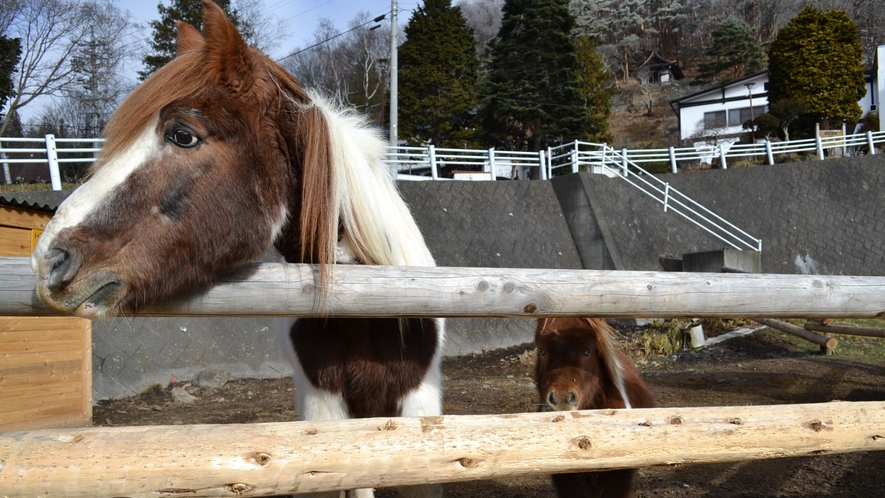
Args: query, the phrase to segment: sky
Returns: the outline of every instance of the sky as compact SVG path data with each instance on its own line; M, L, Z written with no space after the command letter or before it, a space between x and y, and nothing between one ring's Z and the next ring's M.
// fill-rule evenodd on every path
M264 6L264 12L285 22L288 36L269 55L276 58L286 55L298 47L302 48L313 44L313 34L321 18L331 19L337 28L344 31L351 20L360 12L367 11L373 16L389 13L392 0L259 0ZM156 4L161 2L165 5L170 4L169 0L117 0L117 4L122 8L128 10L136 22L145 25L148 21L160 19ZM404 26L418 4L418 0L397 0L399 26ZM145 30L145 37L150 35L149 30Z

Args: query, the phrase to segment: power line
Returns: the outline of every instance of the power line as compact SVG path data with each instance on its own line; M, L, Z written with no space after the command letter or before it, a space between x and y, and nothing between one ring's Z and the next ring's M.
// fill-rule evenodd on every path
M285 59L289 58L324 44L339 37L363 27L369 24L377 23L385 19L387 14L383 14L371 20L328 38L296 52L294 52L274 61L278 63Z

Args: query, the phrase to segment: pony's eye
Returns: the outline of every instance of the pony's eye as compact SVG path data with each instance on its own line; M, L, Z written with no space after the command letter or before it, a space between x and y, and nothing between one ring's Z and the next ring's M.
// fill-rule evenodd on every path
M590 356L591 354L591 350L589 349L584 352L584 356Z
M191 148L195 146L199 143L199 138L186 129L178 128L170 131L167 136L167 139L174 144L183 148Z
M544 350L539 348L538 351L539 356L543 356L547 353Z

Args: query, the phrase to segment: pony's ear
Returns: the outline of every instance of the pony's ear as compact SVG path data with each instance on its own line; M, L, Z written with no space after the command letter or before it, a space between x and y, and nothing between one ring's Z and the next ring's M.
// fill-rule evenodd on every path
M204 14L204 36L209 67L233 93L238 94L247 90L251 87L255 73L253 57L248 46L234 25L230 22L222 9L216 4L210 0L203 0Z
M537 326L535 336L537 338L539 337L547 331L547 326L550 320L549 318L538 318L537 321Z
M180 21L176 23L178 35L177 40L177 50L178 56L188 52L202 49L205 45L205 42L200 32L195 28L189 24Z

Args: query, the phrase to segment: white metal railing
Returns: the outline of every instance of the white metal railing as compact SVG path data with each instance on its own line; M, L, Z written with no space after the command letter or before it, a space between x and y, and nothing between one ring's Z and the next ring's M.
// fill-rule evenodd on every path
M455 179L459 178L458 172L471 171L470 179L495 179L499 178L522 179L531 177L549 179L555 170L566 168L571 172L586 171L611 175L612 149L606 145L576 141L539 152L513 151L493 149L464 149L425 147L389 147L384 160L400 179L425 180L446 180L440 173L442 167L455 172ZM702 148L620 149L616 155L623 162L636 165L654 163L666 165L671 173L677 173L679 165L718 161L721 168L728 168L728 161L742 158L774 164L776 155L814 152L819 159L824 159L828 151L851 155L859 153L874 154L885 144L885 131L835 137L822 137L786 142L771 142L763 139L754 144L716 145ZM90 163L94 161L104 140L99 138L56 138L51 134L42 138L0 138L0 162L3 166L4 179L8 184L13 181L9 165L20 164L47 164L53 189L61 189L59 165L74 163ZM530 174L538 168L538 175ZM84 143L92 145L83 148Z
M3 168L3 178L8 185L13 182L10 165L19 164L46 164L53 190L62 190L61 183L62 179L59 166L63 164L82 163L90 163L94 162L104 140L100 138L56 138L53 134L48 134L43 138L24 138L4 137L0 138L0 162ZM82 147L84 143L93 145L90 147Z
M601 154L594 155L599 162L596 166L603 169L602 173L612 177L618 177L652 198L661 204L664 212L672 211L733 248L740 250L748 249L762 252L762 240L753 236L682 193L657 177L644 170L622 151L604 147Z

